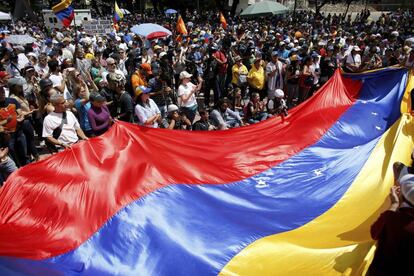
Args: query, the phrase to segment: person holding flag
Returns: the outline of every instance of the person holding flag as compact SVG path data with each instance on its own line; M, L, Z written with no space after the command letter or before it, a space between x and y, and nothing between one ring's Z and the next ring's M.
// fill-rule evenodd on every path
M52 7L52 9L57 18L62 22L62 24L66 27L70 26L75 16L75 13L73 7L71 6L72 2L72 0L63 0L60 3Z

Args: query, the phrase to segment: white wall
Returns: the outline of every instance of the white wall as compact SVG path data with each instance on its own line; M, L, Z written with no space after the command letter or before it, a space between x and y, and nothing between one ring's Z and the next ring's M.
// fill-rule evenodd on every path
M52 10L42 10L43 15L44 19L44 22L47 28L63 28L62 24L55 15ZM72 26L74 25L74 21L76 21L76 25L81 25L83 20L84 21L91 21L92 17L91 16L91 11L88 9L76 9L75 12L75 17L71 24Z

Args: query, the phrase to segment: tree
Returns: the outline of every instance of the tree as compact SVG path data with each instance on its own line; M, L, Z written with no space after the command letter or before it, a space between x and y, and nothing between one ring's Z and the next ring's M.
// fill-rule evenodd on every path
M318 16L320 13L320 9L328 3L332 2L336 2L338 1L324 0L315 0L315 11ZM295 2L296 4L296 1Z
M220 12L224 12L225 9L224 4L225 1L223 0L216 0L214 1L215 3L217 8Z
M349 8L352 2L356 1L354 0L345 0L345 2L347 6L345 13L343 16L344 19L346 19L346 16L349 10Z
M295 0L294 3L293 16L295 19L296 16L297 2L299 0Z
M232 16L234 16L236 12L237 7L240 1L241 0L233 0L233 1L230 12ZM295 1L296 3L296 0Z

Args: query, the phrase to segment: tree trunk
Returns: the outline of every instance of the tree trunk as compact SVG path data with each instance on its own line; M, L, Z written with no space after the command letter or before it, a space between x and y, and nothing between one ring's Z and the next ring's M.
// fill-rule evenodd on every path
M217 7L220 12L224 12L224 6L222 1L220 0L215 0L215 3Z
M350 4L353 2L348 0L346 4L347 4L347 7L343 17L345 21L348 12L349 10Z
M241 0L233 0L233 1L230 13L231 13L232 16L234 16L236 12L237 7L240 1ZM296 3L296 0L295 1Z
M293 17L294 19L296 16L297 2L299 0L295 0L294 2Z

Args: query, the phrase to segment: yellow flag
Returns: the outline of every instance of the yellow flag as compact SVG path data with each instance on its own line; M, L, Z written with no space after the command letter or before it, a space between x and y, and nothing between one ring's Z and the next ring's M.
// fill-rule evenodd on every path
M181 16L179 16L177 22L177 26L176 28L178 33L186 35L188 34L185 24Z

